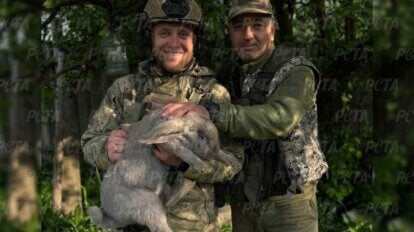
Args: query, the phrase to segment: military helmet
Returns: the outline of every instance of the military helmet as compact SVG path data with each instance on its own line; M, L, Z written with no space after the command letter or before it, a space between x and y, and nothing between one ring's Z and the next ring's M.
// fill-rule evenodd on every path
M273 17L273 9L271 4L269 0L233 0L227 17L228 21L230 21L237 16L248 13L254 13L259 14L268 15Z
M202 12L200 7L196 1L192 0L148 0L148 1L143 11L147 14L151 23L162 22L176 22L187 23L196 27L200 25L202 17Z

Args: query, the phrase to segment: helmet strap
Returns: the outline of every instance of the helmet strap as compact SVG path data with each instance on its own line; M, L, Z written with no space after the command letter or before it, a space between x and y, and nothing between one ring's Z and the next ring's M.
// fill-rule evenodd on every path
M146 49L147 58L152 56L152 37L151 30L152 26L150 18L146 12L144 12L143 15L143 24L140 28L140 34L143 34L144 36L144 45Z

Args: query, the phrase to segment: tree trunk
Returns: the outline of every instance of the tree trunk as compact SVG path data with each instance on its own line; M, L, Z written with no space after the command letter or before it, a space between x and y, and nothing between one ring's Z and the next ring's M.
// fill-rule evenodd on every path
M389 32L389 36L390 42L391 47L390 50L398 50L400 47L400 32L399 27L392 27ZM391 17L398 17L398 6L399 8L398 0L391 0Z
M291 41L291 40L293 36L293 26L292 21L293 13L293 0L272 0L271 2L276 12L276 18L278 22L278 25L277 40L281 42Z
M55 106L55 125L56 147L56 152L54 162L54 178L53 201L53 209L55 213L67 215L73 213L78 206L81 207L81 193L80 170L79 158L80 153L79 129L75 97L71 96L70 88L64 76L60 76L57 80L57 84ZM56 55L58 59L58 65L57 72L61 71L63 64L63 53L55 49Z
M327 36L326 33L326 26L327 28L326 21L325 4L325 0L311 0L310 3L314 10L317 21L319 33L319 38L323 41L325 42Z
M345 17L345 24L344 28L345 40L346 42L350 42L354 40L355 36L355 21L353 15L350 15ZM344 6L346 7L350 7L353 3L353 0L348 0L344 2Z
M40 136L41 144L40 149L42 154L51 154L53 151L53 143L52 145L53 140L52 138L50 126L51 126L51 117L53 113L51 109L46 104L46 100L44 96L44 93L42 91L41 96L41 115ZM40 90L43 91L45 90Z
M10 94L10 107L9 112L10 134L10 143L11 145L8 175L8 220L20 223L27 222L38 214L37 209L36 166L36 154L35 150L36 136L36 125L29 116L38 111L36 105L37 98L35 94L37 89L32 84L36 82L32 79L23 79L20 70L21 66L19 61L11 57L9 61L11 68L11 80L14 84Z

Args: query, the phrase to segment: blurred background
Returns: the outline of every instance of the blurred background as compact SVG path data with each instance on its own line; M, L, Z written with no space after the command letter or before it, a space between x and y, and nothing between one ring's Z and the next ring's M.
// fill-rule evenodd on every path
M100 172L84 162L80 144L80 137L110 84L118 77L137 71L137 66L148 54L141 31L143 24L141 13L147 1L129 0L88 0L84 1L64 0L29 1L25 0L0 0L0 217L1 231L100 231L91 224L86 209L92 205L99 205ZM409 80L414 74L414 16L414 4L408 1L388 0L272 0L279 25L276 43L288 45L291 51L311 59L321 71L323 78L318 97L319 131L321 144L330 166L329 172L318 183L318 204L320 231L414 231L414 125L413 82ZM230 47L226 32L226 15L230 1L200 0L205 18L205 30L202 40L201 63L214 69L222 65ZM225 222L221 231L231 231L231 225Z

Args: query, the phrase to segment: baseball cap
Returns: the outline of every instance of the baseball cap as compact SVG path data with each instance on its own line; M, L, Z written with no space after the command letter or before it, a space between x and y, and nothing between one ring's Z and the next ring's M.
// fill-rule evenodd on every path
M264 14L265 15L273 16L273 9L271 4L269 0L233 0L231 4L231 7L227 17L228 21L229 21L236 17L237 16L248 13Z

